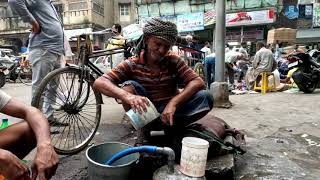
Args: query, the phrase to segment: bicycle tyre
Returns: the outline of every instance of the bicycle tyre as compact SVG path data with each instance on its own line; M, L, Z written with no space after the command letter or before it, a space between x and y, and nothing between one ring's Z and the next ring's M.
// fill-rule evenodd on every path
M84 100L85 105L77 110L78 107L71 107L74 105L70 105L76 100L72 99L72 95L79 92L76 86L80 86L80 79L76 80L74 79L81 74L81 70L75 67L70 67L66 67L55 70L48 74L42 81L38 89L32 102L33 106L44 112L43 103L46 89L53 84L58 85L54 98L48 99L48 103L54 107L57 106L53 113L55 116L59 117L59 122L65 123L69 123L68 126L60 127L50 126L51 131L55 132L58 131L58 134L51 134L52 143L57 153L63 155L70 155L75 154L83 150L90 142L94 136L99 126L101 115L101 111L102 97L100 93L92 89L92 84L94 80L93 76L90 77L90 81L86 80L83 82L83 86L87 85L89 96L93 95L96 104L88 104L93 100ZM70 87L68 87L68 76L73 76ZM95 110L94 115L89 115L89 110ZM60 80L64 74L66 78L63 82ZM59 146L63 140L65 142L64 146ZM70 141L74 142L70 147L69 143ZM75 87L76 91L70 90ZM66 95L65 90L69 90ZM90 117L95 117L92 121ZM80 143L76 140L80 138ZM90 125L89 121L94 123ZM83 96L82 92L79 96ZM60 115L64 113L64 117ZM87 133L86 137L83 133ZM68 141L68 146L65 145Z

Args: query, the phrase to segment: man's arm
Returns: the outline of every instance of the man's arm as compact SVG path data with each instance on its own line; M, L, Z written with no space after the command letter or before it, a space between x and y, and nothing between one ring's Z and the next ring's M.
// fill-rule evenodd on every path
M146 97L141 96L132 94L120 88L113 83L108 79L105 77L103 76L97 79L96 79L93 85L93 88L97 90L103 94L107 96L108 96L119 99L129 105L135 110L133 111L137 111L141 113L143 109L146 113L147 109L148 101Z
M31 24L36 21L32 14L31 14L27 8L25 0L8 0L8 2L11 8L19 14L19 15L23 20L23 21Z
M1 110L1 112L8 115L26 120L30 126L34 133L37 141L37 152L32 173L33 177L39 175L40 180L45 178L50 179L54 175L58 164L58 158L51 143L49 131L49 127L48 122L44 115L37 109L33 107L25 105L21 102L14 99L11 99Z
M8 0L8 2L10 6L13 10L17 12L24 22L30 23L32 26L32 32L37 33L41 32L40 31L40 26L39 24L27 8L25 0Z
M176 110L176 108L184 102L186 101L193 95L197 92L205 88L205 84L203 80L199 77L197 77L189 82L185 87L182 92L178 94L169 101L161 115L161 119L163 122L164 123L172 126L173 124L173 116Z
M103 76L102 76L95 80L95 81L93 85L93 88L97 90L103 94L107 96L119 99L124 100L124 97L129 95L130 93L120 88L110 81L110 80Z
M253 64L253 68L257 68L259 64L261 59L260 60L260 55L261 54L257 53L256 54L254 57L253 63L251 64Z
M171 99L170 102L172 101L173 102L178 106L185 102L187 100L193 95L199 91L204 89L205 88L205 84L203 80L199 77L197 77L188 83L183 90L183 91Z

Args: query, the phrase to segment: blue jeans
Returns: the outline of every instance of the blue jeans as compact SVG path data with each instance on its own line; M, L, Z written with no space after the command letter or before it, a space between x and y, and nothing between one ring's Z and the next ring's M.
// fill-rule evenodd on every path
M202 90L196 93L186 101L178 107L174 115L174 126L180 127L184 127L191 123L196 121L201 118L209 112L213 107L213 97L208 90ZM123 83L123 86L127 85L131 85L135 90L135 94L143 96L150 98L150 97L148 93L142 85L135 81L130 80ZM167 104L168 103L158 102L153 102L158 112L161 113L163 112Z
M205 72L206 80L208 85L208 89L210 89L210 87L211 83L215 81L215 57L210 57L210 56L205 58Z
M32 63L32 100L34 99L35 93L41 82L45 77L48 74L54 70L60 68L62 63L63 57L62 55L59 55L48 51L48 50L40 48L38 48L30 50L29 54L29 58ZM58 84L55 82L59 82L59 78L54 81L50 82L50 84L46 89L46 96L44 97L42 111L46 116L49 119L54 119L53 115L54 109L52 106L54 100L56 99L57 95Z

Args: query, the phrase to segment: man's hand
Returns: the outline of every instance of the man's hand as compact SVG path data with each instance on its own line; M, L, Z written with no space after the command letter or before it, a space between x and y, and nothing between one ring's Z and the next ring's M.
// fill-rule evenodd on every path
M26 180L30 180L30 173L28 169L28 166L22 163L20 159L10 152L2 149L0 149L0 171L3 176L7 178L5 179L15 180L19 180L21 179Z
M38 175L39 179L40 180L44 180L51 179L51 177L55 174L58 164L58 157L54 150L54 149L51 144L43 144L37 146L37 152L36 157L33 164L32 169L32 180L35 180Z
M173 117L175 113L176 109L176 104L174 102L170 101L166 106L164 110L161 115L161 119L163 123L171 126L173 125Z
M31 23L32 26L31 31L36 34L39 34L41 30L39 23L36 21L35 21Z
M131 108L135 111L133 112L137 112L138 111L141 115L142 113L142 111L147 112L147 106L149 106L149 103L147 98L142 96L130 94L128 95L124 98L124 102L125 102L131 106Z

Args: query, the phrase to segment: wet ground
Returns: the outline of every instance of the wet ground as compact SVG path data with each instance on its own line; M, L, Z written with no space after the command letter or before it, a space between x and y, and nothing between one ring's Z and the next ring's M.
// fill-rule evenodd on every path
M263 179L319 179L320 175L320 133L319 128L320 124L320 90L312 94L297 94L275 93L243 95L234 95L229 97L234 106L230 109L214 109L209 113L223 119L232 126L245 132L248 146L248 151L245 155L237 157L235 163L236 179L248 180ZM133 130L129 125L120 124L124 113L120 106L111 98L104 98L105 102L102 112L102 120L97 134L93 139L92 143L96 144L108 141L123 141L130 144L134 143L136 137L132 134ZM60 164L56 176L52 179L70 179L74 180L81 179L86 179L87 173L87 163L84 150L80 153L72 156L60 156ZM26 102L30 101L30 88L21 84L8 84L2 89L13 96ZM27 158L32 159L32 154Z

